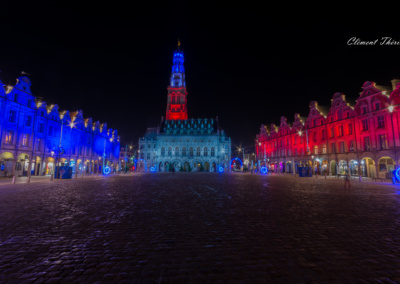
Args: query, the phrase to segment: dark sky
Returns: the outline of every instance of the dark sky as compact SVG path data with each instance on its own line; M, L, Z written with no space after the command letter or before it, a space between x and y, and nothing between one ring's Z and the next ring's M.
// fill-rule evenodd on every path
M292 121L296 111L306 117L310 100L317 100L320 105L329 105L333 94L338 91L345 93L349 99L356 100L364 81L372 80L381 85L390 85L390 80L400 77L400 46L348 46L347 42L352 36L371 41L388 35L400 42L399 26L392 15L394 7L367 6L364 12L358 6L356 11L338 2L322 7L289 4L261 6L243 2L236 6L232 4L217 6L203 2L185 4L170 2L160 6L155 2L140 6L134 2L110 2L85 6L84 1L77 3L56 1L44 4L34 1L27 3L2 3L0 50L0 77L4 84L14 84L21 71L30 73L33 95L44 98L47 103L57 103L61 109L75 110L82 109L85 117L108 123L108 127L118 130L123 143L135 142L144 134L147 127L156 126L165 112L172 57L179 37L185 57L189 117L219 117L220 125L232 139L233 145L253 146L255 137L262 123L279 122L282 114Z

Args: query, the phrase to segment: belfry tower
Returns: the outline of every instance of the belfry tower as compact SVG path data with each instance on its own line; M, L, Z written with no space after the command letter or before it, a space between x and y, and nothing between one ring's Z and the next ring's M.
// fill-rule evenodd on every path
M180 42L178 39L178 44L177 49L174 53L173 58L173 63L171 75L170 84L167 89L168 89L168 97L166 115L166 120L187 120L187 94L185 81L184 58L183 52L180 49Z

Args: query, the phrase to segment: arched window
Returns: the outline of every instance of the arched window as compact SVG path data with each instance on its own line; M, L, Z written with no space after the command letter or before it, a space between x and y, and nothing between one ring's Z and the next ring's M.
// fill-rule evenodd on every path
M170 146L168 149L168 156L171 157L172 155L172 149Z
M215 155L215 150L213 146L211 149L211 157L214 157Z
M200 147L197 147L196 152L196 156L198 156L199 157L201 152L200 149Z
M207 147L204 147L204 151L203 154L204 156L208 156L208 151Z
M193 147L190 147L189 152L189 156L193 156Z
M161 156L164 157L165 155L165 147L162 147L161 150Z
M179 147L176 147L175 150L175 156L178 157L179 155Z
M183 147L182 150L182 156L186 156L186 147Z

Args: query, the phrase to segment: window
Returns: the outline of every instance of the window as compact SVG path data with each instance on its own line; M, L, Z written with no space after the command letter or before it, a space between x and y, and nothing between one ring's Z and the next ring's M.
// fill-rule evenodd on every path
M316 127L316 120L314 118L313 123L313 127Z
M201 153L200 147L197 147L196 152L196 156L199 157Z
M345 146L344 141L340 142L339 143L339 147L340 153L344 153L345 151Z
M362 106L362 114L363 114L367 113L367 106Z
M346 118L349 118L350 116L350 112L348 110L346 113Z
M49 126L48 131L48 135L51 136L53 135L53 127L51 126Z
M24 146L28 146L29 144L29 134L23 134L22 137L22 145Z
M151 147L150 143L149 145L148 143L148 149L152 148Z
M183 147L182 150L182 156L186 156L186 147Z
M314 141L317 141L317 133L316 130L313 134L314 138L313 136Z
M32 123L32 116L29 115L25 117L25 126L27 127L31 127Z
M316 144L314 147L314 154L318 154L318 147Z
M27 104L28 107L31 107L32 105L32 100L30 99L28 99Z
M153 144L153 148L155 149L156 148L156 144Z
M295 148L294 152L294 156L297 156L297 148Z
M337 119L340 120L342 119L342 116L340 108L337 112Z
M322 153L325 154L327 153L327 148L326 144L323 144L322 149Z
M380 108L380 103L378 102L376 103L375 104L375 110L379 110Z
M74 155L75 155L76 150L75 147L72 147L71 150L71 154Z
M38 126L38 132L40 133L44 133L44 123L40 123Z
M211 157L214 157L215 155L215 150L213 146L211 149Z
M343 136L343 125L340 125L338 128L338 136Z
M287 138L287 144L285 145L289 145L289 138Z
M179 147L176 147L175 150L175 156L178 157L179 155Z
M14 93L14 102L18 102L18 94Z
M10 108L9 115L9 119L8 121L12 123L15 123L16 121L16 112L15 110L11 110Z
M334 136L334 129L332 126L331 131L331 138L335 137Z
M331 153L336 153L336 147L335 143L331 143Z
M168 156L171 157L172 155L172 149L170 146L168 149Z
M321 135L321 140L325 140L326 138L326 130L322 130Z
M41 139L39 138L37 138L36 145L35 144L36 149L34 150L38 151L39 151L39 150L41 146Z
M88 147L86 147L86 150L85 155L89 155L90 153L90 148Z
M368 121L369 120L366 119L362 120L362 129L363 131L367 131L368 129Z
M387 143L386 136L384 133L383 135L379 135L379 146L380 150L384 150L387 149Z
M370 151L370 143L368 135L367 137L364 137L364 151Z
M150 153L147 153L147 160L150 160Z
M7 130L6 132L5 139L5 143L8 144L12 144L14 135L14 131L12 130Z
M377 118L378 128L384 128L385 126L385 122L383 114L382 116L378 116Z
M162 147L161 150L161 156L164 157L165 155L165 147Z
M194 153L193 152L193 147L190 147L189 152L189 156L193 157Z
M203 155L206 156L208 156L208 151L207 147L204 147L204 151Z
M354 152L354 142L352 139L349 143L349 150L350 152Z
M352 123L349 123L348 126L348 134L351 135L353 133L352 128L353 130Z

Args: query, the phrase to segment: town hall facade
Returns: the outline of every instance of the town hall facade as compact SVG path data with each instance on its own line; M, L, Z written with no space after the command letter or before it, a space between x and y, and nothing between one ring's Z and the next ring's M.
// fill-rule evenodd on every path
M224 171L228 171L231 157L231 139L225 135L224 131L219 127L218 118L208 118L200 119L188 118L187 107L187 95L185 78L184 59L183 53L178 42L178 49L174 52L172 69L170 83L168 87L168 94L166 116L161 122L158 127L148 128L144 136L139 139L139 156L137 167L139 171L169 171L173 170L178 171L205 171L209 172Z

